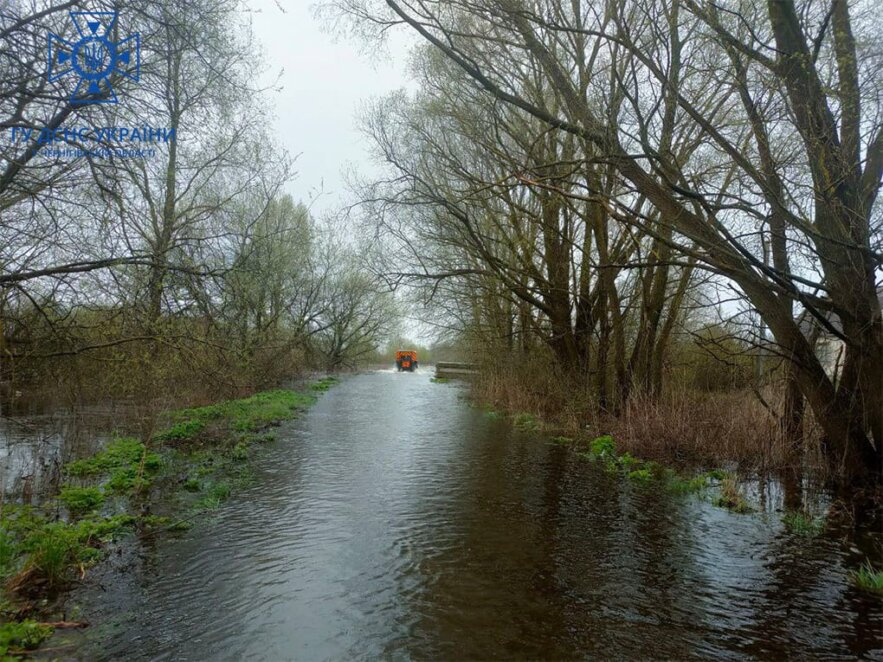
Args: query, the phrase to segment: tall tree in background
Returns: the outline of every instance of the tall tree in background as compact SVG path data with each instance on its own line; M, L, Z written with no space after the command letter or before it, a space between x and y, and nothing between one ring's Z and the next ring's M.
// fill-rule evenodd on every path
M337 3L344 11L375 26L406 25L459 68L475 89L554 130L570 134L586 145L578 166L601 162L613 169L620 185L610 190L589 181L586 194L611 209L619 221L652 237L651 256L643 276L648 303L667 288L667 276L657 268L675 257L727 278L761 316L790 367L792 377L825 433L824 449L830 468L846 478L880 477L883 442L883 328L876 280L881 264L881 227L877 197L883 173L879 24L869 10L851 10L846 0L829 2L770 0L766 5L745 1L722 8L712 3L687 1L611 0L605 3L507 0L499 2L349 1ZM799 321L806 314L845 342L843 368L836 380L825 371ZM646 372L648 350L640 347L629 362L631 370ZM640 328L651 338L659 326L654 313L644 311ZM686 137L683 150L672 141L677 134ZM573 191L555 189L562 196L573 197ZM539 182L535 193L551 187Z

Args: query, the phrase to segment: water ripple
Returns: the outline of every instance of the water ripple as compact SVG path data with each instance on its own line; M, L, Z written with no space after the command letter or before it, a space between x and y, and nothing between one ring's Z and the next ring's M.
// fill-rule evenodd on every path
M307 416L280 429L277 443L265 449L258 461L256 483L183 539L166 541L155 552L137 604L83 649L86 656L99 659L254 660L565 658L584 657L620 658L883 657L883 607L850 588L848 577L853 552L835 536L798 544L770 518L734 515L696 499L676 497L621 482L562 449L512 431L465 405L460 387L429 383L428 375L379 372L350 378L324 395Z

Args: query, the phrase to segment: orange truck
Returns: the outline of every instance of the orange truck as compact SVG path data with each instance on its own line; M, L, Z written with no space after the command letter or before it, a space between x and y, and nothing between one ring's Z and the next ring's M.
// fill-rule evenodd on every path
M413 372L418 367L417 352L410 350L400 350L396 352L395 360L398 371L408 371Z

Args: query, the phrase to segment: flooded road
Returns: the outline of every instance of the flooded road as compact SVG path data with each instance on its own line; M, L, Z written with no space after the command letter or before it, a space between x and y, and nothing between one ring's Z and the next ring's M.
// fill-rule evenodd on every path
M347 379L324 395L303 418L280 427L276 443L262 450L256 463L257 481L180 539L165 539L146 555L143 572L124 608L98 591L85 613L93 623L78 654L87 659L261 660L547 658L853 658L859 655L883 660L883 608L878 600L851 588L848 575L870 552L857 549L850 534L830 530L814 541L786 534L777 513L737 515L712 506L707 499L670 495L653 486L636 485L601 470L564 448L513 430L467 405L461 385L431 383L427 370L416 374L376 372Z

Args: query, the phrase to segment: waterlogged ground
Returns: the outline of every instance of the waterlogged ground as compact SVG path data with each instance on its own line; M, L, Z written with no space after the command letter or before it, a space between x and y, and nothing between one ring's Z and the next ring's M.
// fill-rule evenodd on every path
M86 659L258 660L536 658L855 658L883 659L883 604L851 586L848 572L880 552L880 532L830 528L815 539L786 533L772 488L764 514L738 515L713 506L708 498L672 495L656 483L633 483L577 456L564 446L544 442L468 406L457 384L432 384L426 371L417 373L374 372L348 379L330 390L302 419L284 424L256 461L256 482L192 530L146 547L138 558L123 556L112 562L138 570L124 583L111 571L72 596L94 627L68 638L63 654Z
M107 438L103 431L114 425L114 416L120 413L109 407L94 407L74 412L59 409L52 413L9 412L0 411L0 497L15 502L38 503L56 488L64 463L94 453Z

